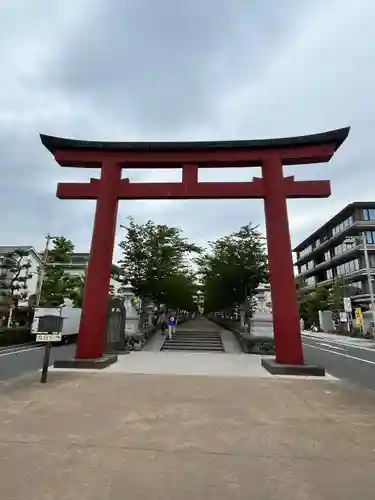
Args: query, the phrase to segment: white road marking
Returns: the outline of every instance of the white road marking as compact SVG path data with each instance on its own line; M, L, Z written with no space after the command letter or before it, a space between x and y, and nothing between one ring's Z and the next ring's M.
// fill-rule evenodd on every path
M333 344L339 346L344 346L347 348L352 348L362 350L373 352L375 355L375 348L363 347L365 346L360 345L350 341L341 341L331 340L329 341L331 348ZM313 339L320 343L320 345L323 345L323 342L320 342L319 339L315 338ZM305 345L309 345L311 344L307 344ZM326 339L325 339L323 340L328 340Z
M42 346L38 346L40 347L35 347L27 349L17 350L8 351L4 353L1 353L0 351L0 357L2 356L6 356L23 353L24 352L28 352L42 349L44 347Z
M346 350L348 349L341 347L337 346L322 342L319 342L319 345L329 347L333 349Z
M313 346L309 344L306 344L306 346L333 354L349 358L355 360L362 361L362 362L370 364L375 365L375 361L366 360L361 358L338 352L323 348L322 348L318 346Z

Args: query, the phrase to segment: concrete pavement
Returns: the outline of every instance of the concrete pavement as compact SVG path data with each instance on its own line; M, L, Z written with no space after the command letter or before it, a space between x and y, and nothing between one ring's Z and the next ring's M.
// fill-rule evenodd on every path
M375 392L345 386L339 382L298 379L191 376L153 376L145 375L64 373L53 371L46 385L38 384L36 376L12 382L18 384L15 390L0 391L0 499L5 500L33 499L86 500L114 500L151 498L157 500L193 499L270 500L285 498L289 500L351 500L356 497L366 500L373 499L375 484L373 472L375 461Z

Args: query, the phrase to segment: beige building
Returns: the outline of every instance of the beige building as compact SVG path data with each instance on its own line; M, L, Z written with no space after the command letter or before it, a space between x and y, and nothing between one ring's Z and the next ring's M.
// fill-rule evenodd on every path
M43 254L37 252L32 246L0 246L0 279L3 286L0 290L0 309L8 309L6 298L9 289L9 285L13 277L9 269L6 268L5 263L11 254L18 250L28 254L22 258L21 264L29 263L30 267L26 270L22 270L20 274L20 278L29 276L26 282L27 290L27 295L19 304L19 308L27 308L34 297L34 301L37 294L41 276L41 271ZM86 271L89 259L89 253L73 253L71 262L66 264L66 273L72 276L84 276ZM116 294L122 286L122 278L124 274L121 268L114 264L112 268L112 276L110 282Z

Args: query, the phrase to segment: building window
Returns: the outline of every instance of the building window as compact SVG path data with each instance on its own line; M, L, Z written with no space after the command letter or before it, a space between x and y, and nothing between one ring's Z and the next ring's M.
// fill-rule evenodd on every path
M299 258L302 258L303 257L312 251L312 245L309 245L299 252Z
M348 287L350 294L350 295L354 295L363 293L363 284L361 281L358 281L354 282L350 282L348 286Z
M330 251L326 251L324 254L324 260L327 261L331 260L331 255Z
M342 231L348 227L353 224L354 221L352 215L344 220L339 224L333 228L332 229L332 236L334 236Z
M335 255L339 255L344 252L351 248L351 245L345 242L342 243L338 245L334 248L334 253Z
M336 269L337 271L337 275L340 276L346 275L356 271L359 270L359 259L357 258L350 261L344 263L339 266L338 265Z
M320 245L320 239L317 239L315 242L315 248L319 247Z
M366 242L369 244L375 244L375 231L367 231L365 232Z
M373 254L369 254L369 261L370 267L375 267L375 255Z
M326 272L326 278L329 279L333 279L333 269L328 269Z
M306 279L306 284L309 286L315 285L316 284L316 280L315 276L311 276Z
M363 219L366 220L375 220L375 209L373 208L369 209L363 209Z

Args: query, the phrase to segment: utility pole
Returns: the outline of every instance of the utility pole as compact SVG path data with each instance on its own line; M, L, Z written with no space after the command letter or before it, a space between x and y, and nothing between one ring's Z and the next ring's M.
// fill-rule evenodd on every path
M372 331L374 337L375 315L375 307L374 294L372 284L371 269L369 259L367 244L366 235L364 231L362 234L364 248L364 252L367 278L370 296L371 307L372 313Z
M50 235L49 232L46 237L46 243L43 255L42 264L42 265L39 277L37 290L35 307L39 307L44 278L45 276L45 269L47 262L48 258L49 246L50 241L54 239L55 237Z

